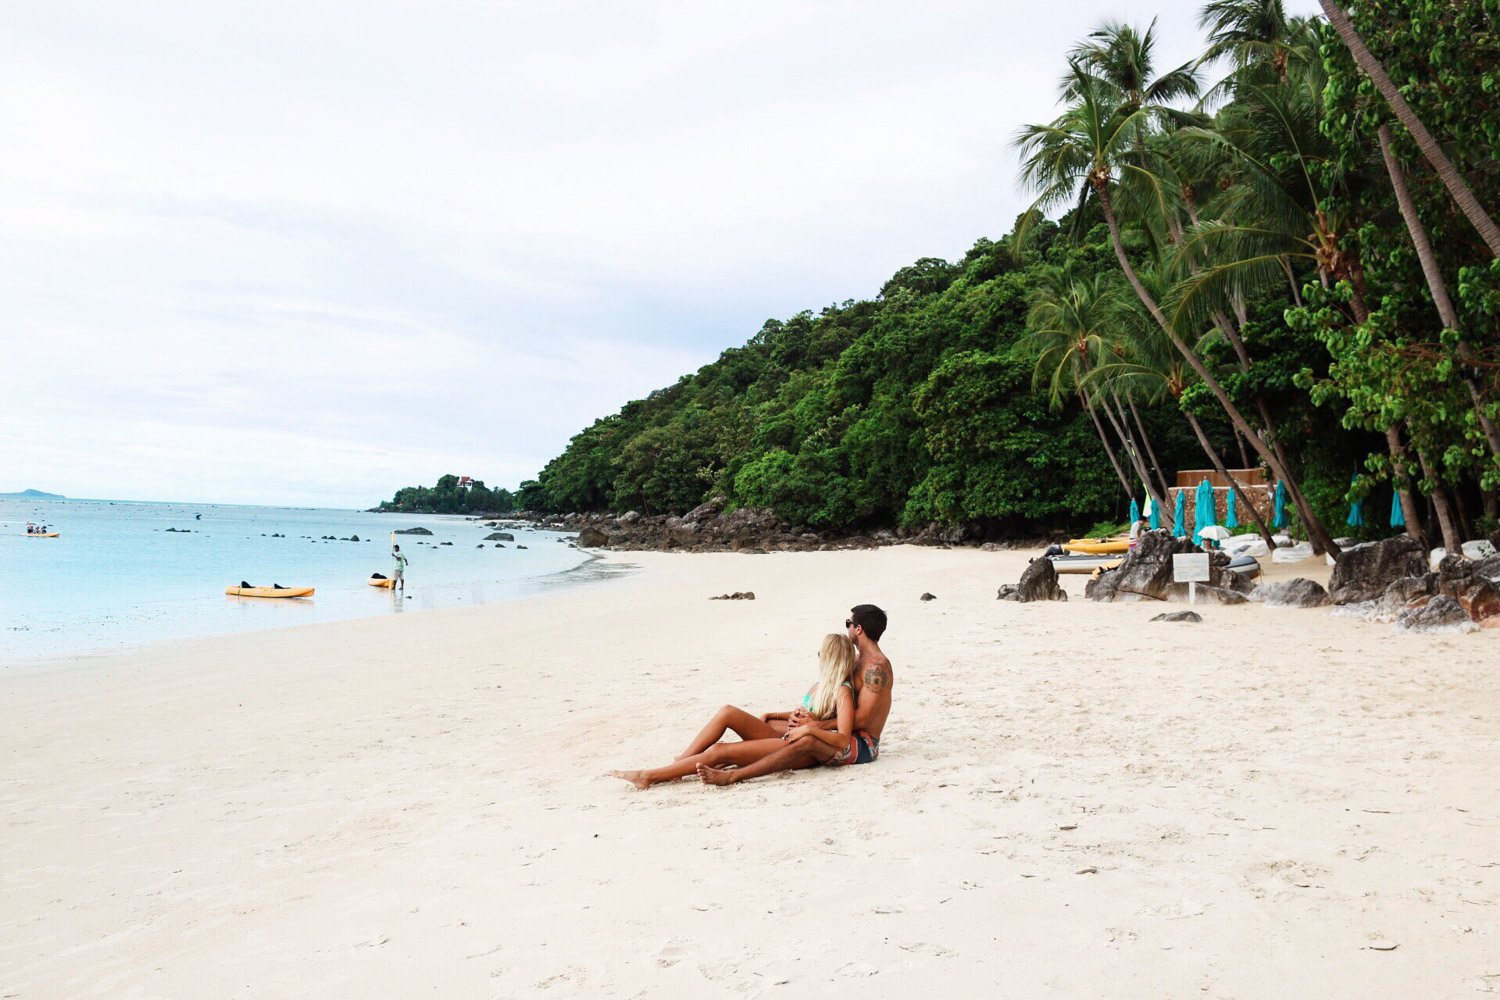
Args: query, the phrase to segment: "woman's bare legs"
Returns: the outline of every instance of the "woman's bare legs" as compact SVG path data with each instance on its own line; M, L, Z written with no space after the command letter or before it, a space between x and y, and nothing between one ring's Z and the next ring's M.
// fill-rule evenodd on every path
M721 740L726 731L732 730L744 741L779 738L784 730L779 731L759 718L731 705L725 705L719 710L682 753L673 759L679 761L703 752Z
M742 766L752 763L786 745L780 738L772 738L710 745L704 752L678 760L667 766L648 770L610 771L609 775L628 781L640 789L645 789L656 783L675 780L695 774L699 763L713 767Z

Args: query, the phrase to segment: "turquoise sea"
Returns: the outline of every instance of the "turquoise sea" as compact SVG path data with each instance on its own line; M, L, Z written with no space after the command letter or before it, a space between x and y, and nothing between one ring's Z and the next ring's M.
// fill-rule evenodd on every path
M494 529L458 516L376 514L341 510L86 500L0 499L0 667L25 659L147 642L509 600L596 577L590 557L568 544L574 536L522 527L500 527L516 537L499 548L481 540ZM432 536L395 536L410 560L405 596L365 584L373 572L391 575L391 531L418 526L432 530ZM315 586L311 598L263 600L225 596L224 589L243 580L255 585ZM61 535L54 539L24 537L26 521L44 522Z

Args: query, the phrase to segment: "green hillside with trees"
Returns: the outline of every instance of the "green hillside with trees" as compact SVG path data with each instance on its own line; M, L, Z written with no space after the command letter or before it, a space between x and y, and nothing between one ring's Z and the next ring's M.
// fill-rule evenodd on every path
M1016 144L1035 203L1001 239L980 239L960 262L923 258L895 273L876 296L768 322L742 347L586 428L515 497L520 507L543 511L683 512L717 492L739 506L768 506L789 522L835 531L942 522L983 538L1122 517L1131 495L1163 497L1177 468L1263 466L1287 487L1295 530L1333 552L1333 535L1389 535L1387 511L1396 494L1410 532L1449 547L1496 527L1500 466L1500 232L1488 210L1500 205L1500 0L1324 4L1332 20L1287 18L1278 0L1215 0L1201 11L1208 44L1201 60L1174 68L1156 65L1153 25L1103 24L1058 58L1060 115L1017 129ZM1365 499L1371 525L1351 530L1343 520L1351 500Z
M398 489L392 500L381 502L377 510L384 512L455 514L504 513L514 510L514 501L510 492L502 488L490 489L481 481L473 480L464 483L459 476L450 474L441 476L433 487L417 486Z

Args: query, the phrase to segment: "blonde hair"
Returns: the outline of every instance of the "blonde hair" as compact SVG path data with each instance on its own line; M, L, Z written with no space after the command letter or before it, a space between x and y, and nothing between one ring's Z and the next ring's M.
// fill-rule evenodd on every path
M819 652L820 666L819 680L811 699L810 713L818 719L828 719L836 714L839 688L851 676L855 662L855 645L847 636L834 633L825 636Z

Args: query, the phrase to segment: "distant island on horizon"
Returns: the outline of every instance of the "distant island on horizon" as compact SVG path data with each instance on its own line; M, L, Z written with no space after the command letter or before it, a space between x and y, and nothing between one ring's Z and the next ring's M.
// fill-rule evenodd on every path
M0 498L7 499L31 499L64 500L69 499L65 496L46 492L34 489L27 489L19 492L10 492L0 493Z

